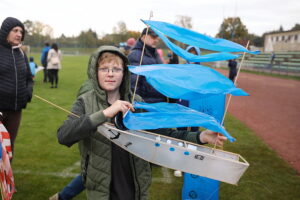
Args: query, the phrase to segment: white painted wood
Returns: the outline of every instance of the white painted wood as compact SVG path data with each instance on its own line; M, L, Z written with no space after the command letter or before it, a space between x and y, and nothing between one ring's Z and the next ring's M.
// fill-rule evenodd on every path
M106 123L98 127L98 132L100 133L113 142L127 151L145 160L164 167L189 173L213 179L232 184L237 184L243 174L249 166L249 163L243 158L240 155L229 152L200 145L177 139L144 131L136 131L132 130L124 131L117 129L113 124Z

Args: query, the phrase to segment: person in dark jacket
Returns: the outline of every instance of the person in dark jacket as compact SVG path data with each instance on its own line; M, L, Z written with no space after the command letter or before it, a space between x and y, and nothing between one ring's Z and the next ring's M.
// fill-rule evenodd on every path
M147 27L142 32L141 36L138 40L128 56L131 65L139 66L140 65L162 64L162 60L161 60L156 48L159 41L158 36L150 27L147 34ZM145 102L149 103L166 102L167 98L150 85L146 80L144 76L139 76L139 80L137 86L136 93L143 98ZM131 85L132 91L134 91L136 83L137 76L133 73L131 76ZM145 49L142 62L140 63L144 44L145 42Z
M78 142L81 156L81 169L82 179L86 188L87 200L144 200L148 199L148 191L151 181L151 170L148 162L130 153L112 142L103 136L97 131L97 127L106 122L112 122L116 114L120 112L126 113L128 109L135 111L131 103L130 78L130 73L127 67L128 61L126 57L118 48L111 46L101 46L91 57L88 68L88 76L93 88L79 96L73 106L72 112L79 117L70 114L68 118L58 130L57 135L59 142L69 147ZM207 130L200 133L186 132L188 131L181 132L171 129L161 129L159 133L173 137L187 140L198 143L216 143L221 146L226 139L224 136L219 136L211 131ZM135 100L142 101L139 96L135 96Z
M21 118L22 109L26 108L27 103L31 101L32 93L33 82L28 60L26 54L20 49L21 43L24 39L25 35L25 29L23 24L17 19L12 17L7 17L3 22L1 26L0 33L0 111L3 116L2 122L8 131L10 135L11 142L12 152L14 152L14 143L17 136L19 126Z
M47 42L46 41L44 48L42 49L41 56L41 63L44 68L43 71L44 75L43 82L47 82L49 77L48 75L47 66L48 60L47 62L48 53L51 48L49 43Z
M237 74L237 63L233 58L231 61L230 59L228 63L229 71L229 78L233 83L235 80L235 78Z
M173 52L170 50L169 49L168 56L168 64L179 64L179 59L177 55Z

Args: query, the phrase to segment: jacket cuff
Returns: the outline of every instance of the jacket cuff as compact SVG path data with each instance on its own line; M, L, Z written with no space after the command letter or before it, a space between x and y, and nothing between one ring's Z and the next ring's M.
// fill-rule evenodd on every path
M200 133L198 132L189 132L189 134L188 134L186 139L187 141L199 144L202 144L200 141L199 137Z
M106 117L104 115L102 110L97 112L96 112L90 115L89 117L91 121L92 127L96 127L95 128L106 121Z
M203 145L208 143L203 143L200 139L201 132L198 132L197 141L197 143Z

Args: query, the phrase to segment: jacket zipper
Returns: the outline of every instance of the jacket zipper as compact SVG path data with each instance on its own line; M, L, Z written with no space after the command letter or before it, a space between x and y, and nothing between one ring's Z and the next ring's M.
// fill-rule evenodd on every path
M15 58L14 53L12 48L12 54L14 62L15 76L16 87L15 94L16 94L15 97L15 110L17 110L17 90L18 86L17 83L18 85L17 78L17 70Z

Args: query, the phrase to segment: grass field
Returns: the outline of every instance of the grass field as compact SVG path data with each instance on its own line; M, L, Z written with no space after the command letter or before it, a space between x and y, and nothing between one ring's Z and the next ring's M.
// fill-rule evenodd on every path
M79 171L79 157L77 144L70 148L58 144L56 137L56 130L66 118L66 113L33 97L32 101L23 112L23 117L18 137L16 143L13 165L14 174L17 191L14 195L13 200L39 200L46 199L64 187ZM226 143L224 149L228 151L234 152L242 155L250 164L249 168L241 179L238 186L222 183L220 187L220 199L240 200L247 199L259 200L282 199L295 200L300 199L300 177L291 167L280 158L257 137L254 133L232 116L228 115L225 121L226 128L233 136L237 138L236 142L231 144ZM77 91L82 83L86 78L86 69L88 60L88 56L64 56L62 64L63 68L59 73L59 84L58 89L50 89L50 85L42 83L42 72L39 72L35 80L34 93L56 104L69 110L74 102ZM159 167L154 167L153 174L153 181L150 192L151 194L151 200L180 200L182 179L173 177L173 171ZM84 193L74 199L77 200L85 199ZM38 64L39 55L33 55Z

